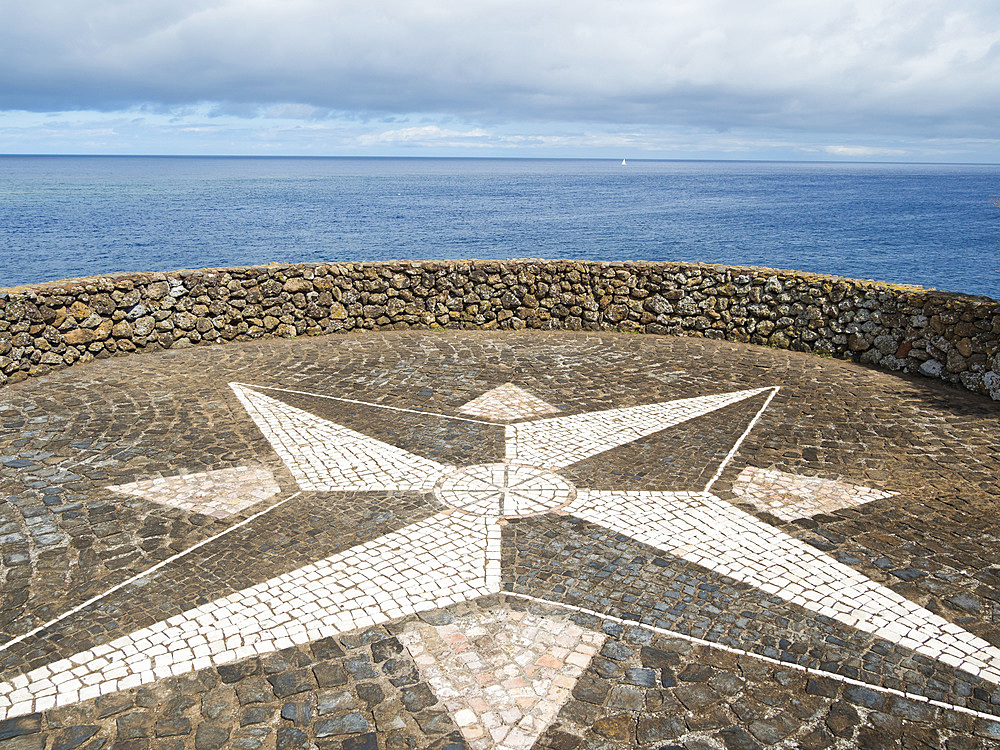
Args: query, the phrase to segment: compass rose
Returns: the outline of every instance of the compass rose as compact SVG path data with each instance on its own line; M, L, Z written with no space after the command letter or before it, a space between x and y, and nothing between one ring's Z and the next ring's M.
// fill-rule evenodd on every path
M504 591L501 561L503 526L511 519L555 513L581 519L712 571L995 684L1000 684L999 649L714 494L712 488L778 393L778 387L757 388L577 414L551 416L558 410L512 386L472 402L457 415L439 416L503 427L503 460L462 466L441 462L287 404L281 394L297 394L334 400L349 409L351 399L233 382L230 389L304 492L417 492L433 498L433 513L417 522L64 659L52 662L0 685L0 718L19 716L258 655ZM568 467L749 399L764 401L702 489L599 489L577 486L567 475Z

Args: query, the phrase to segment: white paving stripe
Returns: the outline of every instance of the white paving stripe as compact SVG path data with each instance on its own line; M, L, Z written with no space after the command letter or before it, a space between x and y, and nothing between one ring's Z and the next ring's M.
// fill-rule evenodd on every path
M947 621L806 544L753 517L708 492L611 491L579 490L577 499L566 508L569 513L739 581L860 630L900 645L1000 685L1000 649Z
M0 719L66 705L166 678L284 648L500 591L500 528L494 519L447 511L309 565L193 609L100 646L47 665L0 685Z
M603 452L651 435L657 432L773 389L762 388L712 395L538 420L506 426L506 459L524 464L552 469L562 468Z
M321 418L235 383L230 383L231 387L262 433L289 469L301 489L316 491L378 491L401 490L430 491L441 476L454 468L423 457Z
M740 436L733 444L725 457L718 466L715 472L703 489L704 492L709 492L714 484L721 476L723 472L739 451L743 443L748 437L771 403L779 391L781 387L775 386L764 390L770 390L769 394L760 408L747 425L744 431Z

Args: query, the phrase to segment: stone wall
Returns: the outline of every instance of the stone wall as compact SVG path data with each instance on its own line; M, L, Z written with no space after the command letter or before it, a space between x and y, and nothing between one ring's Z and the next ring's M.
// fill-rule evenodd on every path
M892 371L918 372L1000 400L1000 301L911 287L760 268L674 263L619 263L521 260L513 261L440 261L283 265L105 276L0 290L0 385L93 359L137 352L264 337L285 337L366 329L421 327L497 329L549 328L622 331L712 337L852 359Z

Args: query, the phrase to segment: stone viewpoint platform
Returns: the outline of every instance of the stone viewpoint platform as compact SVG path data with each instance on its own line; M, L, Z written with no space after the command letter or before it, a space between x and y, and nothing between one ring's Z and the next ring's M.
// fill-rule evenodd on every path
M928 378L890 374L836 359L717 340L604 332L360 331L331 336L243 341L91 362L5 386L0 392L0 540L3 603L0 621L0 750L282 748L540 748L972 748L1000 746L1000 404Z

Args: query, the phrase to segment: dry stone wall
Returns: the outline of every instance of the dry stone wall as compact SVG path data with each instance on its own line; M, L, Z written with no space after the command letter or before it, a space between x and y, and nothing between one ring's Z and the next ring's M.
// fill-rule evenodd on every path
M518 260L514 261L440 261L283 265L112 275L0 290L0 385L90 360L137 352L266 337L288 337L366 329L423 327L428 328L612 330L726 339L850 359L894 371L921 373L1000 400L1000 301L911 287L760 268L671 263Z

